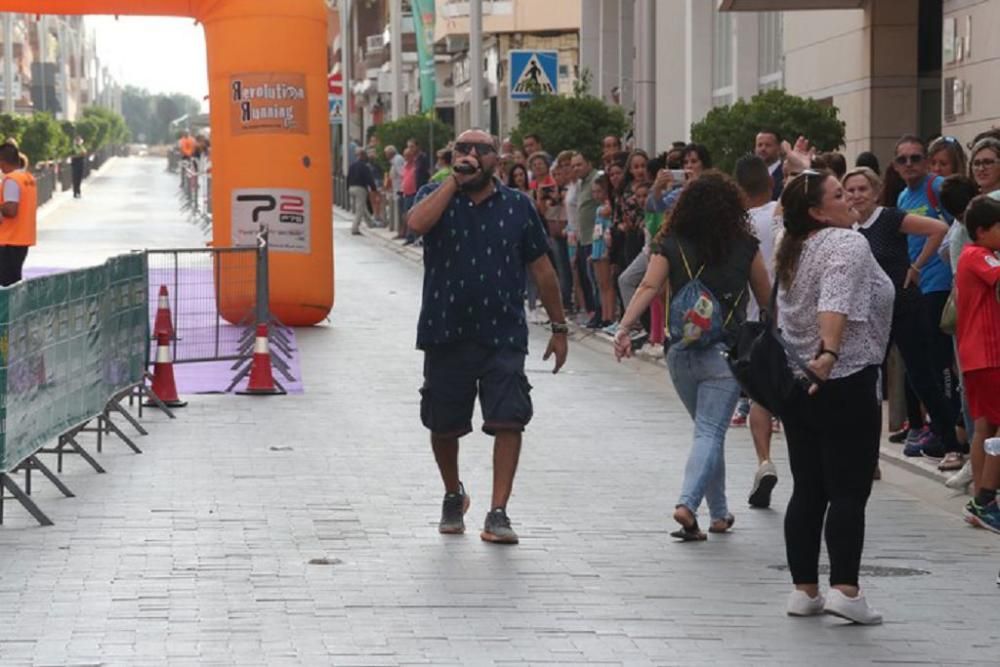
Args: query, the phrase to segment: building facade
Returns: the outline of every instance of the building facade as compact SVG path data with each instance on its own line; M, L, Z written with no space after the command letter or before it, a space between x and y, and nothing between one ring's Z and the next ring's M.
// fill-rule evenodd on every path
M637 146L655 150L689 137L690 127L714 108L771 88L783 88L792 94L819 99L837 107L846 125L846 153L849 159L864 150L873 150L885 161L899 135L912 132L928 138L944 133L968 143L976 133L1000 123L1000 90L990 66L1000 57L1000 0L678 0L667 3L650 0L581 0L581 67L594 73L592 92L610 102L618 101L633 115Z
M14 13L2 13L0 17L3 29L0 33L4 66L0 78L0 97L4 97L4 111L20 113L48 112L61 120L76 120L84 107L97 103L120 111L120 90L105 68L101 68L97 55L95 39L87 33L83 16L54 16ZM6 81L9 76L11 82L9 93Z
M580 59L581 4L578 0L482 0L482 41L483 105L481 116L485 128L497 135L506 136L515 127L520 103L510 100L511 74L509 70L509 52L516 49L549 50L558 52L558 82L552 82L561 95L571 93L578 76ZM469 128L471 124L471 63L469 57L469 2L461 0L436 0L437 16L435 35L436 47L450 64L454 96L454 122L456 133Z

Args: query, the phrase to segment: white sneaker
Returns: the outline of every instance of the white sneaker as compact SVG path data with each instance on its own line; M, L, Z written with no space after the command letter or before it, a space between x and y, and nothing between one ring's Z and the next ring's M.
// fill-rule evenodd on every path
M839 617L857 624L868 625L878 625L882 623L882 615L868 605L863 595L859 593L857 597L849 597L837 589L831 588L828 594L824 609L825 613Z
M764 461L759 466L754 478L753 486L748 499L748 502L751 507L762 509L770 507L771 494L778 481L776 468L771 461Z
M949 488L959 490L963 489L972 482L972 474L971 459L967 459L961 469L945 481L945 485Z
M796 589L789 595L786 612L788 616L801 617L820 615L824 612L824 599L822 595L811 597L803 591Z

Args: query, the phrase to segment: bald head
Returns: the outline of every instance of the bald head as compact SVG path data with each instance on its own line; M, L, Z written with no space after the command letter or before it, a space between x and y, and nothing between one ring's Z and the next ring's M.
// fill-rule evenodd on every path
M465 143L488 143L492 145L496 148L496 142L493 136L484 130L478 129L470 129L461 133L456 140L456 143L462 142Z

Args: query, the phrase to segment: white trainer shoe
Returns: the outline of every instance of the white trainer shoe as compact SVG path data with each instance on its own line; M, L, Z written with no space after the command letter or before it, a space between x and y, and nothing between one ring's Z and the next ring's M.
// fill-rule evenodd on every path
M971 459L967 459L961 469L956 473L948 478L945 482L946 487L953 489L960 490L965 489L972 481L972 474Z
M752 490L749 495L748 502L751 507L762 509L769 508L771 501L771 494L778 481L777 471L775 465L769 460L760 464L755 474Z
M826 614L833 615L857 624L868 625L878 625L882 623L882 615L868 605L863 595L859 593L857 597L849 597L837 589L831 588L828 594L824 610Z
M824 599L822 595L811 597L803 591L796 589L789 595L786 612L788 616L799 617L816 616L824 613Z

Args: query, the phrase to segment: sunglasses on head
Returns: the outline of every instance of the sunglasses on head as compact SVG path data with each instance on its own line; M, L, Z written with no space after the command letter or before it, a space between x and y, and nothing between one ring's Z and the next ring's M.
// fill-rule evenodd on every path
M484 142L459 142L454 145L454 151L462 155L470 155L474 149L478 155L482 156L495 153L496 151L495 147L490 143Z
M808 197L809 185L809 177L814 176L822 176L821 172L810 168L811 169L806 169L796 174L791 180L794 181L804 177L804 194Z
M910 155L900 155L895 158L894 162L899 165L903 166L908 164L915 165L924 161L925 157L923 154L912 154Z

